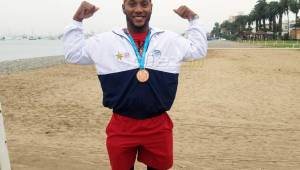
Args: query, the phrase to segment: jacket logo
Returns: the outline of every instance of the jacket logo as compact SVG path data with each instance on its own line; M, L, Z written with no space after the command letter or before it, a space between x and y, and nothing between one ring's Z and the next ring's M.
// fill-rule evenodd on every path
M161 57L161 51L159 50L153 50L152 52L152 56L157 58Z
M119 52L114 56L116 56L118 60L122 60L124 56L123 55L123 54Z
M129 57L129 53L127 52L128 53L123 53L119 52L115 55L117 59L121 61L125 56L125 58Z

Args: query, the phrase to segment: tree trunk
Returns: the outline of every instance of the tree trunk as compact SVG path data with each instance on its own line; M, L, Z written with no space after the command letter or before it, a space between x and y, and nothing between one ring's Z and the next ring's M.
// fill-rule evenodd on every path
M266 22L264 17L263 20L263 31L266 32Z
M272 31L273 30L272 25L273 18L269 18L269 31Z
M290 28L289 15L289 11L287 11L288 23L288 31L287 35L288 39L290 39L290 35L289 37L290 33Z
M276 39L277 28L276 23L276 17L273 17L273 39Z
M278 29L280 38L282 38L282 15L284 14L279 14L279 28Z
M298 12L296 13L296 18L295 18L295 37L294 38L297 39L297 19L298 19ZM300 1L300 0L299 0ZM300 2L299 3L300 3ZM299 23L300 23L300 22Z
M259 21L259 30L261 30L262 26L261 19Z
M258 26L259 28L258 21L259 20L255 20L256 24L256 32L258 32Z
M295 18L295 24L297 24L298 15L298 11L295 15L296 15Z

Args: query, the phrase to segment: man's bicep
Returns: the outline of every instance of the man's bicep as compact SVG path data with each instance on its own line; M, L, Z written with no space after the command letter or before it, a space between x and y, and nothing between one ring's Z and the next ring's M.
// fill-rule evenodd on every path
M183 57L183 61L188 61L195 60L203 58L207 55L207 46L206 44L202 44L189 42L189 43L186 48L186 52Z
M90 55L91 45L91 40L86 40L84 36L83 31L81 27L75 26L74 25L66 28L65 32L63 37L64 51L66 62L74 64L92 64L94 63Z
M202 58L206 56L207 54L207 48L208 48L206 32L204 28L198 19L191 21L188 29L186 30L185 35L185 40L188 45L187 46L186 52L183 58L184 61L189 60L193 60Z
M204 35L198 36L200 35L194 35L190 34L186 39L185 37L183 41L182 39L182 43L185 48L185 52L183 56L183 61L187 61L200 59L206 56L207 54L207 43L206 36ZM198 34L200 34L199 32Z

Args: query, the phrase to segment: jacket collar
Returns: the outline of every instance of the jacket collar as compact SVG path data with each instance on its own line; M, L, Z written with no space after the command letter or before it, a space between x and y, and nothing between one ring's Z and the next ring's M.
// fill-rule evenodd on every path
M125 33L125 31L124 33L125 28L115 28L117 29L113 29L112 32L120 36L124 37L128 39L128 37ZM161 33L162 33L165 31L157 28L154 28L150 27L151 33L151 37L156 34Z

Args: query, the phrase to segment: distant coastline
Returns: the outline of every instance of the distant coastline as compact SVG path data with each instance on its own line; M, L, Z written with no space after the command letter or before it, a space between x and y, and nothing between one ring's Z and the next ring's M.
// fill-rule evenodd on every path
M9 61L4 61L0 62L0 74L9 74L21 71L23 71L41 68L49 67L55 65L61 64L65 64L64 56L60 55L61 56L55 56L39 57L24 59L20 59Z

